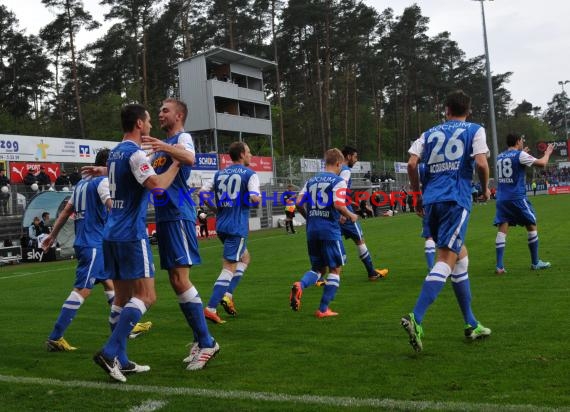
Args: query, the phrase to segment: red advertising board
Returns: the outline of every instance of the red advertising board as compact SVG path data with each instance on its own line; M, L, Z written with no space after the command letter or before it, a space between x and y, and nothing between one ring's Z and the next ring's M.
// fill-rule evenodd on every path
M14 184L23 183L23 179L27 174L29 169L33 169L35 176L40 172L40 167L45 167L45 172L53 183L60 174L60 168L59 164L55 163L35 162L10 162L10 181Z
M250 163L249 168L257 172L273 172L273 162L271 157L259 156L252 156ZM220 169L223 169L232 164L232 160L228 154L220 154Z
M570 194L570 186L550 186L548 189L548 193L549 195L564 194Z

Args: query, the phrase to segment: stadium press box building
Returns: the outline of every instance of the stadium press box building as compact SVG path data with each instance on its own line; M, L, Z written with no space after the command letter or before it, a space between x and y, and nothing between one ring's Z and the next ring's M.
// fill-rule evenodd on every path
M189 114L184 128L191 132L198 152L225 153L230 143L248 136L265 136L269 141L273 158L272 126L270 104L266 97L264 90L263 73L276 67L276 63L240 52L220 47L216 47L178 63L179 81L179 98L189 106Z

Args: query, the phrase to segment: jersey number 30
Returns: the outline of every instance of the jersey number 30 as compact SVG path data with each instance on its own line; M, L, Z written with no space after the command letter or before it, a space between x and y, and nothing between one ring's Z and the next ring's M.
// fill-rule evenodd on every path
M230 175L222 175L218 176L218 196L221 200L223 198L235 200L238 194L241 187L241 176L237 174Z

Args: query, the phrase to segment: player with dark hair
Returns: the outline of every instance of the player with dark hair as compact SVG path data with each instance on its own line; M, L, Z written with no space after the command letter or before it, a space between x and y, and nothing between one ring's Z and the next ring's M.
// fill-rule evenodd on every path
M307 181L299 193L297 200L298 209L307 221L307 244L311 269L304 274L300 281L294 283L290 295L290 305L293 311L299 311L301 306L301 300L304 289L315 284L321 275L324 276L328 270L322 296L319 307L315 313L317 319L339 315L330 309L329 304L334 299L340 284L340 278L342 267L346 262L346 255L341 236L341 228L340 221L349 220L353 223L358 219L357 215L347 208L345 194L347 186L346 181L339 175L344 159L342 152L335 148L328 150L325 154L325 171L318 174Z
M156 229L161 267L168 271L171 286L178 299L179 306L193 334L193 342L190 346L190 353L184 360L188 370L202 369L219 350L219 346L210 334L205 320L203 304L197 289L190 280L190 267L201 263L195 226L196 218L196 211L193 204L187 195L190 189L189 184L191 169L195 161L195 149L191 134L183 130L188 111L186 103L175 99L165 99L162 104L158 116L161 128L166 132L167 138L163 141L147 136L143 138L144 147L152 149L153 153L151 160L153 167L158 175L166 172L175 159L181 164L177 175L170 187L154 193L155 212L157 225Z
M507 150L499 154L497 158L497 176L498 186L497 190L496 213L494 224L498 229L495 242L496 248L496 274L502 274L506 272L503 261L506 239L509 226L521 225L526 227L528 235L528 245L531 257L531 270L547 269L551 266L550 262L545 262L539 259L538 249L539 247L536 214L526 194L525 175L525 167L543 167L547 165L554 148L552 144L548 145L542 158L538 159L528 153L528 147L524 147L524 139L522 135L510 133L507 137Z
M247 245L247 240L249 232L249 217L250 207L255 205L261 200L258 175L247 167L250 163L252 156L248 145L242 142L233 142L228 149L232 164L224 169L216 172L213 179L205 184L200 191L201 195L208 203L216 211L216 231L223 244L223 268L214 285L213 291L204 313L207 319L216 324L226 323L217 313L216 307L220 304L229 315L237 315L233 298L233 294L251 260ZM213 193L214 199L205 198Z
M415 351L420 352L423 348L421 339L423 335L422 321L427 310L437 297L446 282L447 278L451 276L454 291L464 318L465 325L464 330L465 337L469 339L481 338L491 334L491 330L477 321L471 309L471 293L468 275L468 254L465 245L466 230L472 205L471 192L471 180L475 166L478 173L485 200L489 198L488 180L489 172L487 157L489 152L486 142L484 129L479 125L465 121L470 112L470 98L463 91L459 90L449 94L446 101L446 122L433 127L425 132L414 142L409 150L408 173L413 192L420 192L420 182L418 167L420 161L425 163L425 173L422 196L417 199L416 210L419 216L424 216L424 225L430 232L425 235L431 235L438 249L437 261L425 279L419 296L413 311L401 319L401 324L409 336L409 342Z
M374 281L387 276L389 271L387 268L379 269L375 269L370 253L365 243L363 231L359 223L348 220L341 225L341 230L345 239L352 239L357 247L360 259L365 267L370 281ZM340 173L340 177L343 178L347 185L347 189L349 193L352 185L351 173L351 169L358 160L358 153L356 149L349 146L345 146L342 151L344 158L343 164ZM348 205L348 210L353 211L352 205Z
M110 376L117 381L126 382L125 373L131 372L130 363L126 354L127 340L133 328L156 299L154 284L154 265L145 223L148 203L148 190L168 188L177 175L179 167L178 162L174 161L167 171L160 175L155 173L145 153L141 148L142 136L148 136L151 128L150 116L144 106L136 104L128 104L121 109L121 123L124 134L123 139L110 153L107 164L110 197L112 201L112 206L103 234L103 248L105 267L114 283L116 292L111 319L119 318L113 331L103 348L93 356L94 361ZM148 371L151 367L144 365L134 372Z

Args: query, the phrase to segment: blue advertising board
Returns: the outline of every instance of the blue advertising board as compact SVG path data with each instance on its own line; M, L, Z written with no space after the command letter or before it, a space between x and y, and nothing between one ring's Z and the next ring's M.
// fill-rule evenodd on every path
M200 153L196 153L195 158L195 163L192 170L211 170L215 171L218 170L218 158L217 154L205 153L207 154Z

